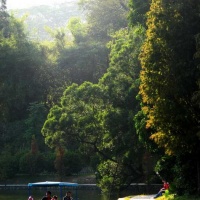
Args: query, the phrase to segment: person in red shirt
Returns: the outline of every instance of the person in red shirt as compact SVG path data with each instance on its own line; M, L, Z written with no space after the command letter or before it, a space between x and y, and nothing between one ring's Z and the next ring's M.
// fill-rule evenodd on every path
M154 198L154 199L158 197L162 196L162 195L165 191L169 189L169 183L164 180L162 181L163 183L163 187L162 187Z
M161 189L166 190L170 189L169 188L169 183L165 181L163 181L163 188Z

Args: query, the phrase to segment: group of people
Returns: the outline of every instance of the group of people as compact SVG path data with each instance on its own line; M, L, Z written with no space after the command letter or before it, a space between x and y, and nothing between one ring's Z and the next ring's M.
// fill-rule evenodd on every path
M169 189L169 183L164 180L161 182L163 182L163 186L159 191L154 198L154 199L160 197L158 196L162 196L162 195L165 191ZM55 194L52 198L51 196L51 192L49 191L47 191L46 194L41 200L57 200L58 198ZM72 195L73 194L69 191L65 194L67 195L63 197L63 200L73 200ZM34 200L32 196L31 196L27 199L30 200Z
M51 192L49 191L47 191L46 194L41 200L57 200L58 198L55 194L52 198L51 196ZM65 194L67 195L63 197L63 200L73 200L72 195L73 194L69 191ZM34 200L32 196L29 196L28 200Z

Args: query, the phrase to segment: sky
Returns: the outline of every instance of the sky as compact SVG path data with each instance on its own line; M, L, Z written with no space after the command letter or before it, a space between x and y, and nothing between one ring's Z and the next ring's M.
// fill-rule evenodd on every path
M17 9L26 8L34 6L47 5L52 5L62 3L68 0L7 0L6 5L8 10L13 9Z

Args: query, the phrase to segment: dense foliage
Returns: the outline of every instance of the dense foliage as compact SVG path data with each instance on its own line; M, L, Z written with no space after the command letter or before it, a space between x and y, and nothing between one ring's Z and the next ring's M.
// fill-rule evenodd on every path
M135 0L126 1L118 0L80 0L79 5L84 10L86 21L76 17L71 18L63 28L46 28L52 39L51 41L37 41L31 40L24 27L24 18L18 19L6 12L6 1L1 1L0 20L0 119L0 169L0 180L6 180L18 173L34 175L44 172L51 172L59 174L59 179L63 181L63 175L68 175L79 172L84 166L91 166L96 172L97 183L103 191L109 192L122 190L133 182L144 182L149 183L157 181L154 171L159 171L162 177L170 182L174 190L179 193L197 193L200 185L200 147L199 143L200 83L200 14L200 4L195 0L147 0L143 1Z
M141 80L140 89L143 104L142 109L146 114L148 119L145 127L152 129L151 139L159 146L164 148L167 155L176 157L176 162L171 169L174 174L175 185L182 193L184 189L196 193L199 186L199 179L196 175L200 172L199 163L200 154L198 133L199 125L199 108L191 99L198 89L197 83L199 76L199 70L194 59L194 55L196 51L195 36L200 31L199 20L200 20L198 6L196 1L166 1L154 0L151 4L150 10L147 14L147 36L142 48L140 56L142 67L140 75Z
M106 192L110 189L119 189L124 183L129 184L134 181L141 181L143 176L142 164L144 149L138 139L134 127L133 117L139 106L137 101L131 97L138 95L138 80L140 66L138 60L138 56L141 43L143 40L144 30L140 27L130 31L124 29L117 32L113 38L113 42L108 43L111 49L110 58L110 66L107 71L97 84L93 84L89 82L85 82L79 86L74 84L66 89L61 100L60 106L56 105L51 109L43 128L42 132L46 139L46 143L57 148L58 145L67 147L68 149L72 139L79 142L78 146L87 154L98 154L101 161L98 167L99 176L102 177L99 183ZM123 57L127 59L124 60L120 59ZM122 51L118 52L119 48Z

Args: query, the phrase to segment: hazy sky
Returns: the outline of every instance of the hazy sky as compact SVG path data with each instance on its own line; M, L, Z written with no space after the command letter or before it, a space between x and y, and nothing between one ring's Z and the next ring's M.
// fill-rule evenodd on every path
M7 0L7 3L6 3L8 11L10 9L14 9L25 8L34 6L45 5L52 5L57 3L57 4L67 1L65 0Z

